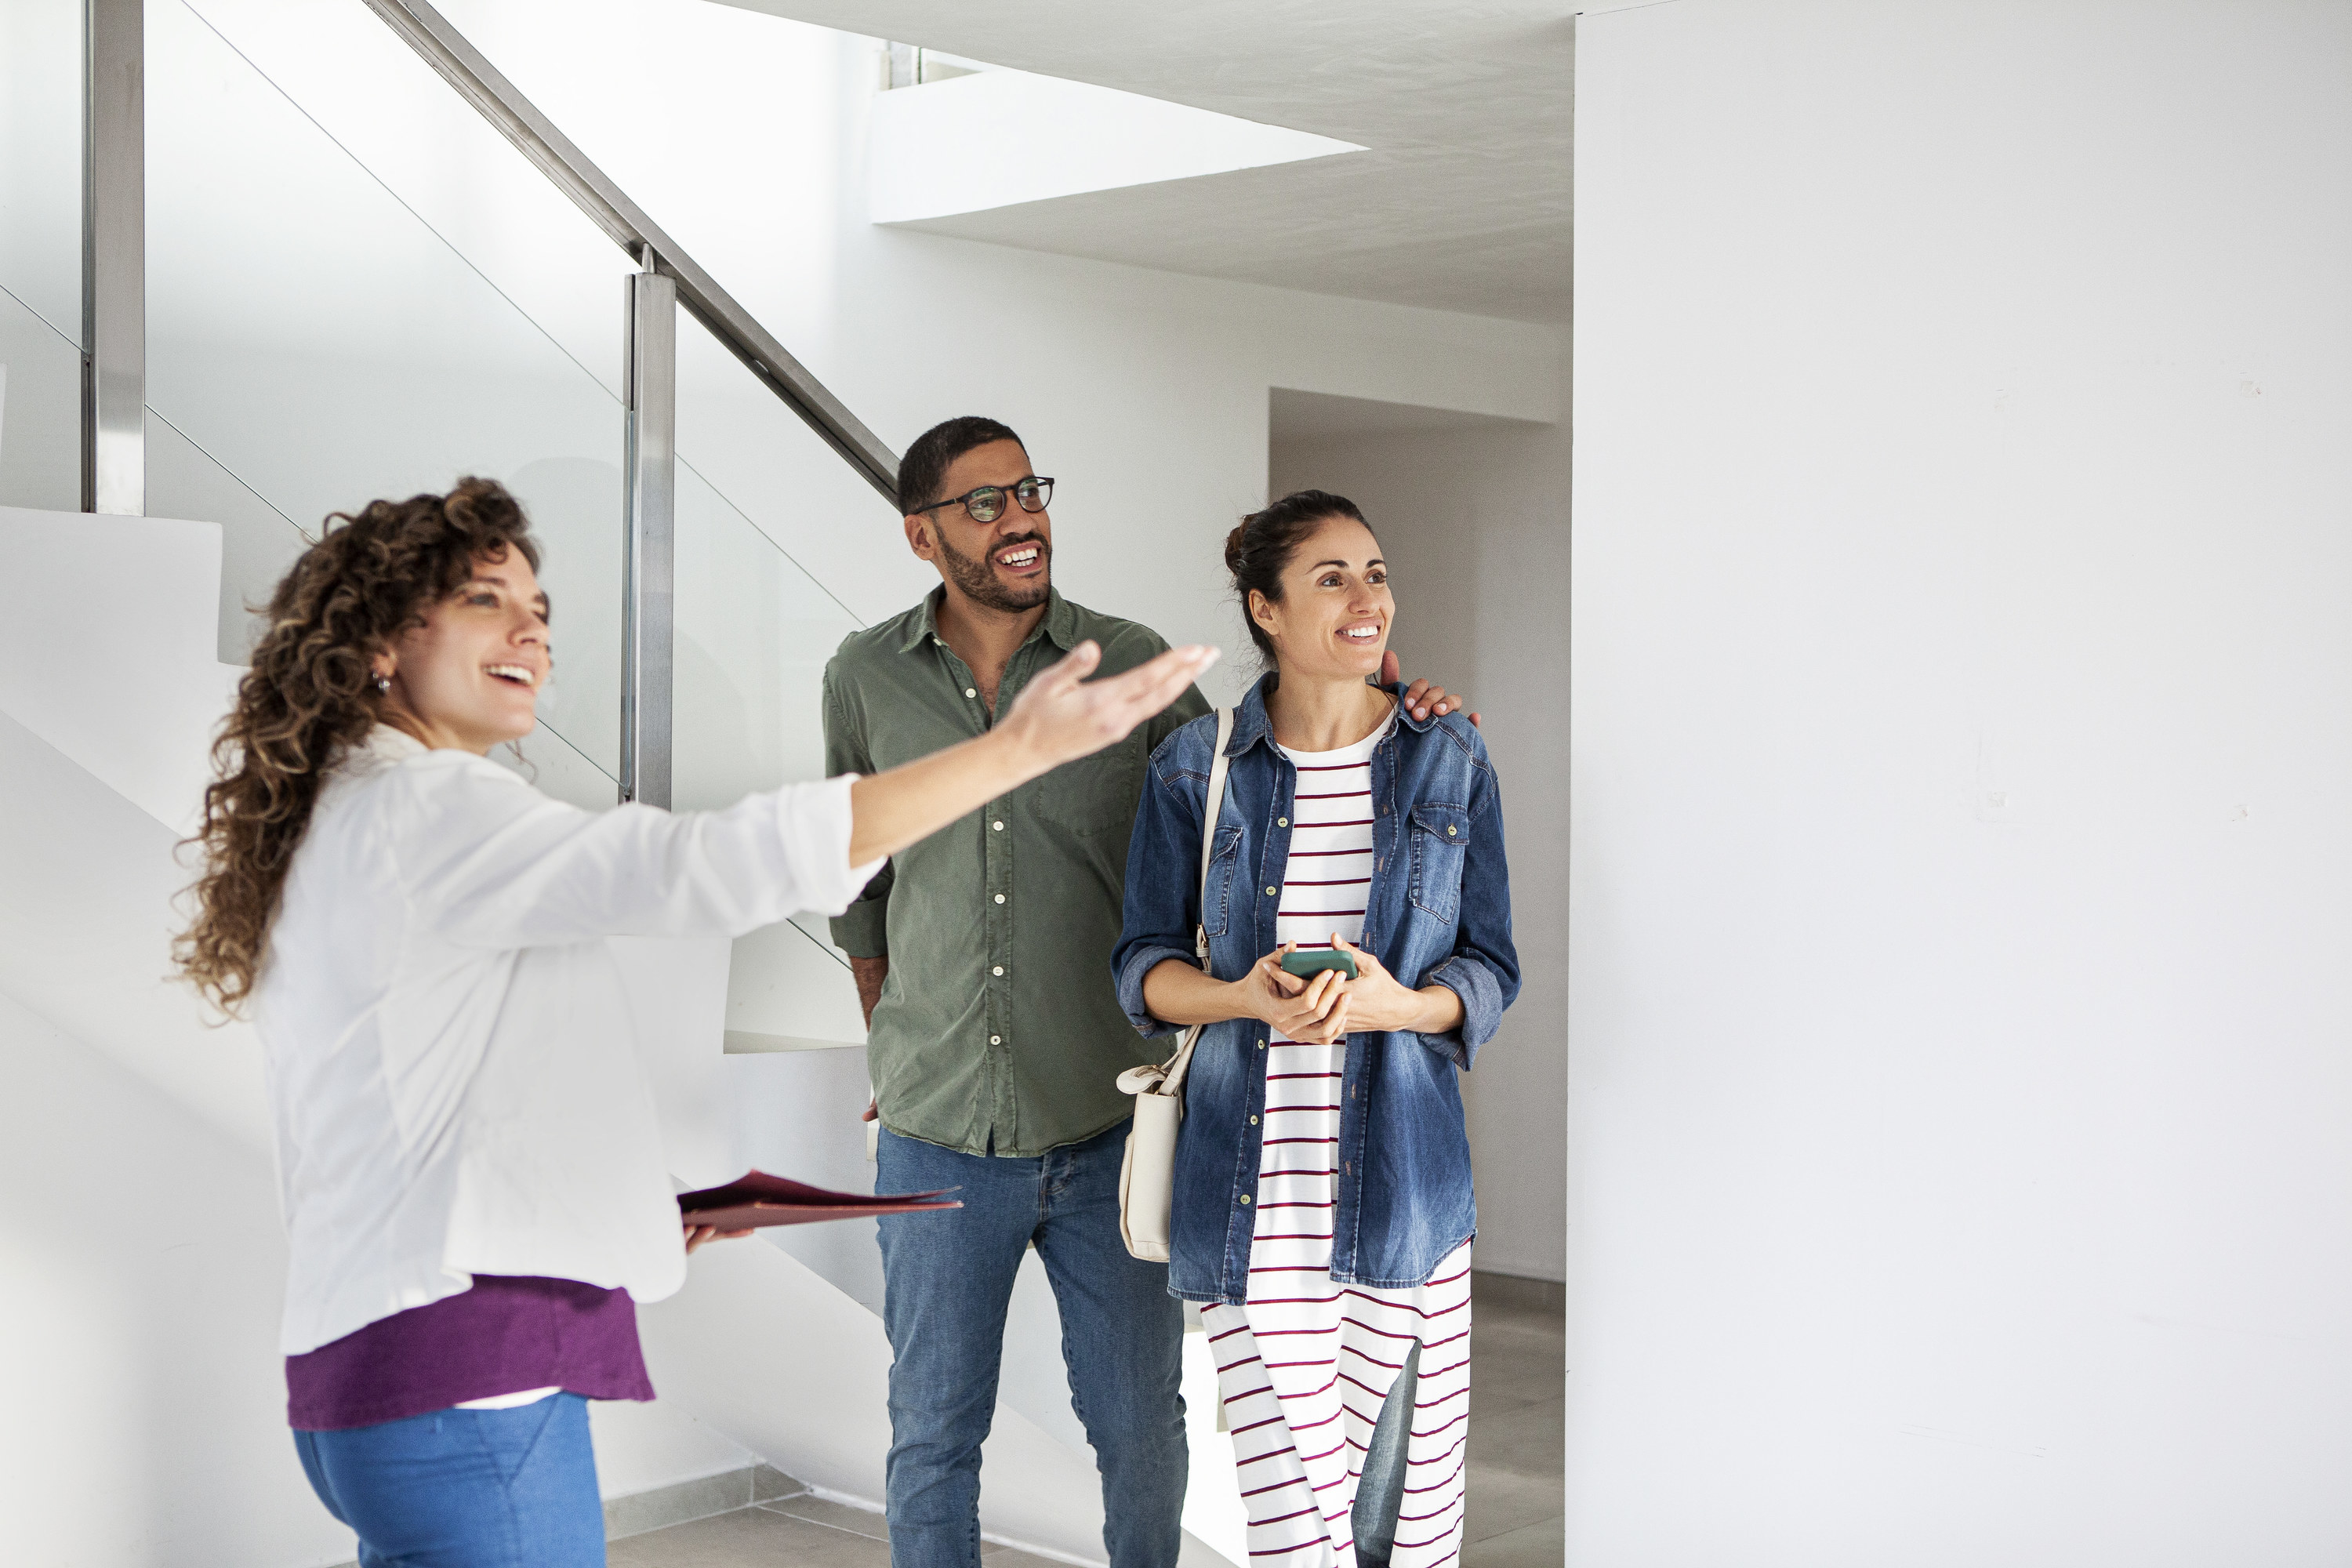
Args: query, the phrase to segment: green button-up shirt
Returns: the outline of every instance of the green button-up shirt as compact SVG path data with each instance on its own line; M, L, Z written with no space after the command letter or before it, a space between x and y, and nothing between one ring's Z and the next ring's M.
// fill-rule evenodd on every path
M1121 1011L1108 962L1119 931L1128 847L1149 755L1169 733L1210 709L1196 688L1119 743L1025 784L896 856L845 913L830 922L835 942L855 957L889 956L889 972L869 1030L869 1064L883 1123L893 1131L971 1153L1031 1156L1101 1133L1130 1114L1131 1099L1116 1089L1117 1074L1153 1055ZM824 685L827 774L878 772L984 732L993 721L971 671L938 634L942 587L912 611L846 637L826 669ZM1091 612L1050 593L1045 616L1007 665L996 707L1006 711L1028 679L1088 637L1103 647L1099 675L1118 674L1169 646L1148 627Z

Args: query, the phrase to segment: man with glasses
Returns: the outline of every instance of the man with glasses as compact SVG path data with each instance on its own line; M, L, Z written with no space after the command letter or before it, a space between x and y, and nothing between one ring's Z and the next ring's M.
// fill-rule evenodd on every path
M1047 774L895 857L831 930L851 957L868 1027L880 1192L960 1188L961 1211L881 1220L893 1435L886 1481L893 1568L977 1568L980 1452L992 1418L1006 1312L1024 1252L1034 1242L1056 1297L1074 1402L1103 1474L1110 1568L1174 1568L1188 1465L1181 1396L1182 1307L1167 1293L1167 1267L1129 1258L1119 1232L1118 1176L1131 1102L1114 1079L1143 1054L1116 996L1108 960L1120 929L1127 851L1148 757L1166 735L1210 709L1196 688L1118 744ZM827 773L874 773L982 732L1035 674L1088 639L1101 647L1101 676L1141 664L1169 646L1149 628L1072 605L1051 587L1053 479L1037 475L1016 433L997 421L968 416L936 426L908 447L898 478L908 546L940 571L941 584L908 613L846 637L824 678ZM1405 701L1443 713L1459 704L1417 681Z

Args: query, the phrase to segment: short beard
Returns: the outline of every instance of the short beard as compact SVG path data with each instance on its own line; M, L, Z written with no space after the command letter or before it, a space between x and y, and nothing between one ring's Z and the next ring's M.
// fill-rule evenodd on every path
M961 554L948 542L944 529L936 531L933 537L950 581L971 600L988 608L1009 613L1024 612L1045 603L1050 591L1051 542L1034 533L1014 536L995 542L986 556L976 558ZM1041 551L1044 569L1031 585L1011 586L995 577L991 556L1009 547L1024 542L1034 542Z

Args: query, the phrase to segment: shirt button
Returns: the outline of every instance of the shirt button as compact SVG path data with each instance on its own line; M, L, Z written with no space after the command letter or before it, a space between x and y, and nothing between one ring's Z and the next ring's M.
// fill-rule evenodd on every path
M1261 1050L1265 1049L1266 1042L1262 1038L1256 1041L1256 1047Z
M1286 827L1288 825L1286 817L1277 817L1277 826Z
M1250 1125L1257 1125L1259 1122L1259 1117L1254 1114L1249 1118Z
M1450 837L1455 836L1457 832L1456 826L1449 826L1446 829L1447 835Z
M1006 902L1005 896L1002 894L994 895L993 901L997 904L1001 905Z
M992 826L993 830L1002 831L1003 827L1003 823L1000 820L992 822Z
M964 695L969 699L976 698L976 692L975 689L968 688L964 691Z
M1002 976L1004 972L1002 966L994 966L992 970L992 975L998 976Z
M1250 1194L1244 1194L1240 1196L1239 1202L1242 1205L1249 1205L1253 1201Z
M990 1039L992 1046L1001 1044L1001 1036L991 1035Z
M1277 896L1277 890L1276 887L1269 885L1265 889L1266 897Z

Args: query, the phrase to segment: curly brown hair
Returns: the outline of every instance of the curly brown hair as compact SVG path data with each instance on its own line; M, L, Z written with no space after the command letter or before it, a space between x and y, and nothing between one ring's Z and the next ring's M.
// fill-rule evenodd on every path
M269 622L212 750L215 780L206 787L203 825L187 842L201 847L205 868L193 889L195 916L173 945L179 973L226 1016L235 1016L251 995L293 855L299 847L322 785L341 756L389 716L372 678L373 658L468 580L478 560L499 561L516 549L536 572L541 559L521 508L500 484L467 477L446 495L420 494L404 501L373 500L355 513L331 513L320 536L274 589L268 606Z

